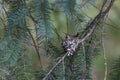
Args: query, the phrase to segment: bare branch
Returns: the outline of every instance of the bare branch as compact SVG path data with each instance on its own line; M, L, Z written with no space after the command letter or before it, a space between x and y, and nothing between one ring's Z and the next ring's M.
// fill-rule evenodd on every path
M97 26L97 25L101 20L101 18L102 20L109 11L113 4L115 0L111 0L110 4L109 5L106 9L107 10L103 10L105 11L99 13L90 24L90 25L87 26L85 30L86 31L88 31L84 36L82 39L80 39L78 43L80 44L81 43L87 39L94 31Z

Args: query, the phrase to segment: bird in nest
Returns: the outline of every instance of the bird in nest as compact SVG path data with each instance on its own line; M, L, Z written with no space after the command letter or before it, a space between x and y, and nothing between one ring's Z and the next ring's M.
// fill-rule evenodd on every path
M76 35L66 34L66 36L64 40L62 41L62 45L67 54L67 56L73 55L75 53L79 43L78 44L79 38L78 40L79 34L78 32Z

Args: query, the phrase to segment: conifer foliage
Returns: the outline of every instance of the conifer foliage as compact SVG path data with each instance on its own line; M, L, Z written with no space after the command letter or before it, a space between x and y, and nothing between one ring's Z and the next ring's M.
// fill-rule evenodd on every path
M92 21L88 21L85 16L80 10L86 6L84 5L86 5L92 2L92 3L96 4L96 0L1 0L2 10L2 17L0 14L0 22L2 23L2 27L0 23L0 29L4 32L0 32L5 35L0 35L0 80L92 80L91 73L91 67L92 61L99 48L100 44L99 38L100 38L99 34L97 30L98 30L97 26L110 10L114 2L114 0L110 0L108 4L106 4L107 0L103 1L103 5L99 13ZM34 70L33 61L32 60L33 56L32 51L33 53L35 52L37 56L38 60L37 61L40 66L36 69ZM59 19L57 19L59 15L63 15L64 22L65 22L64 27L57 25L58 22L59 24ZM48 67L44 67L43 62L43 56L48 59L50 59L50 61L48 65ZM66 44L62 45L64 41ZM63 38L65 34L66 38ZM65 32L61 31L64 29ZM70 40L67 39L70 37ZM105 5L109 5L107 7ZM31 53L30 51L29 51L31 48ZM104 9L105 6L106 8ZM98 36L97 38L95 37ZM72 50L67 50L70 49Z
M112 80L120 80L120 56L115 62L114 60L113 66L109 75L110 76L109 79Z

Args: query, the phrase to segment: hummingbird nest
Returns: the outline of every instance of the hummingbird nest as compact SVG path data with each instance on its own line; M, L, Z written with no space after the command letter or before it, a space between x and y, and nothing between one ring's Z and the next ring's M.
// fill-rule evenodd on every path
M79 39L78 38L79 34L78 33L75 35L66 34L66 38L64 39L62 43L63 47L67 54L67 56L73 55L76 51L77 47L78 49Z

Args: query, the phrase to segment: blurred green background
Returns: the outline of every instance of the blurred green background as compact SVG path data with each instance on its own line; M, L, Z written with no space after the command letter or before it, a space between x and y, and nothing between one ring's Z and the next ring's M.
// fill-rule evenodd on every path
M119 7L120 3L120 0L116 0L113 6L108 15L109 19L108 17L107 22L110 25L106 25L105 30L104 44L105 46L105 53L107 57L108 69L108 74L110 73L113 62L115 60L120 56L120 5ZM93 68L93 79L96 80L103 80L104 74L104 64L103 53L101 53L101 54L97 56L94 60L93 66L92 70ZM67 29L65 29L66 23L67 23L65 19L65 15L61 13L55 12L57 13L52 13L52 15L51 15L54 22L54 24L59 31L57 32L60 34L64 36L66 35L62 32L66 32ZM94 18L97 14L99 12L98 8L99 9L101 5L101 0L97 0L97 4L93 5L89 4L88 3L89 7L87 5L86 7L81 9L81 12L84 13L86 13L84 14L90 18L87 19L91 18ZM40 66L37 64L39 63L37 59L36 60L37 55L34 55L35 52L31 51L31 47L29 52L33 54L33 68L36 69L36 65ZM46 67L51 60L47 58L47 60L45 56L43 56L42 59L43 66ZM74 32L72 28L67 32L73 33L74 33ZM2 26L2 24L0 21L0 26ZM3 34L0 34L0 36L1 38ZM0 10L0 14L1 16L1 12ZM0 7L1 9L1 5ZM33 25L32 23L31 25Z

